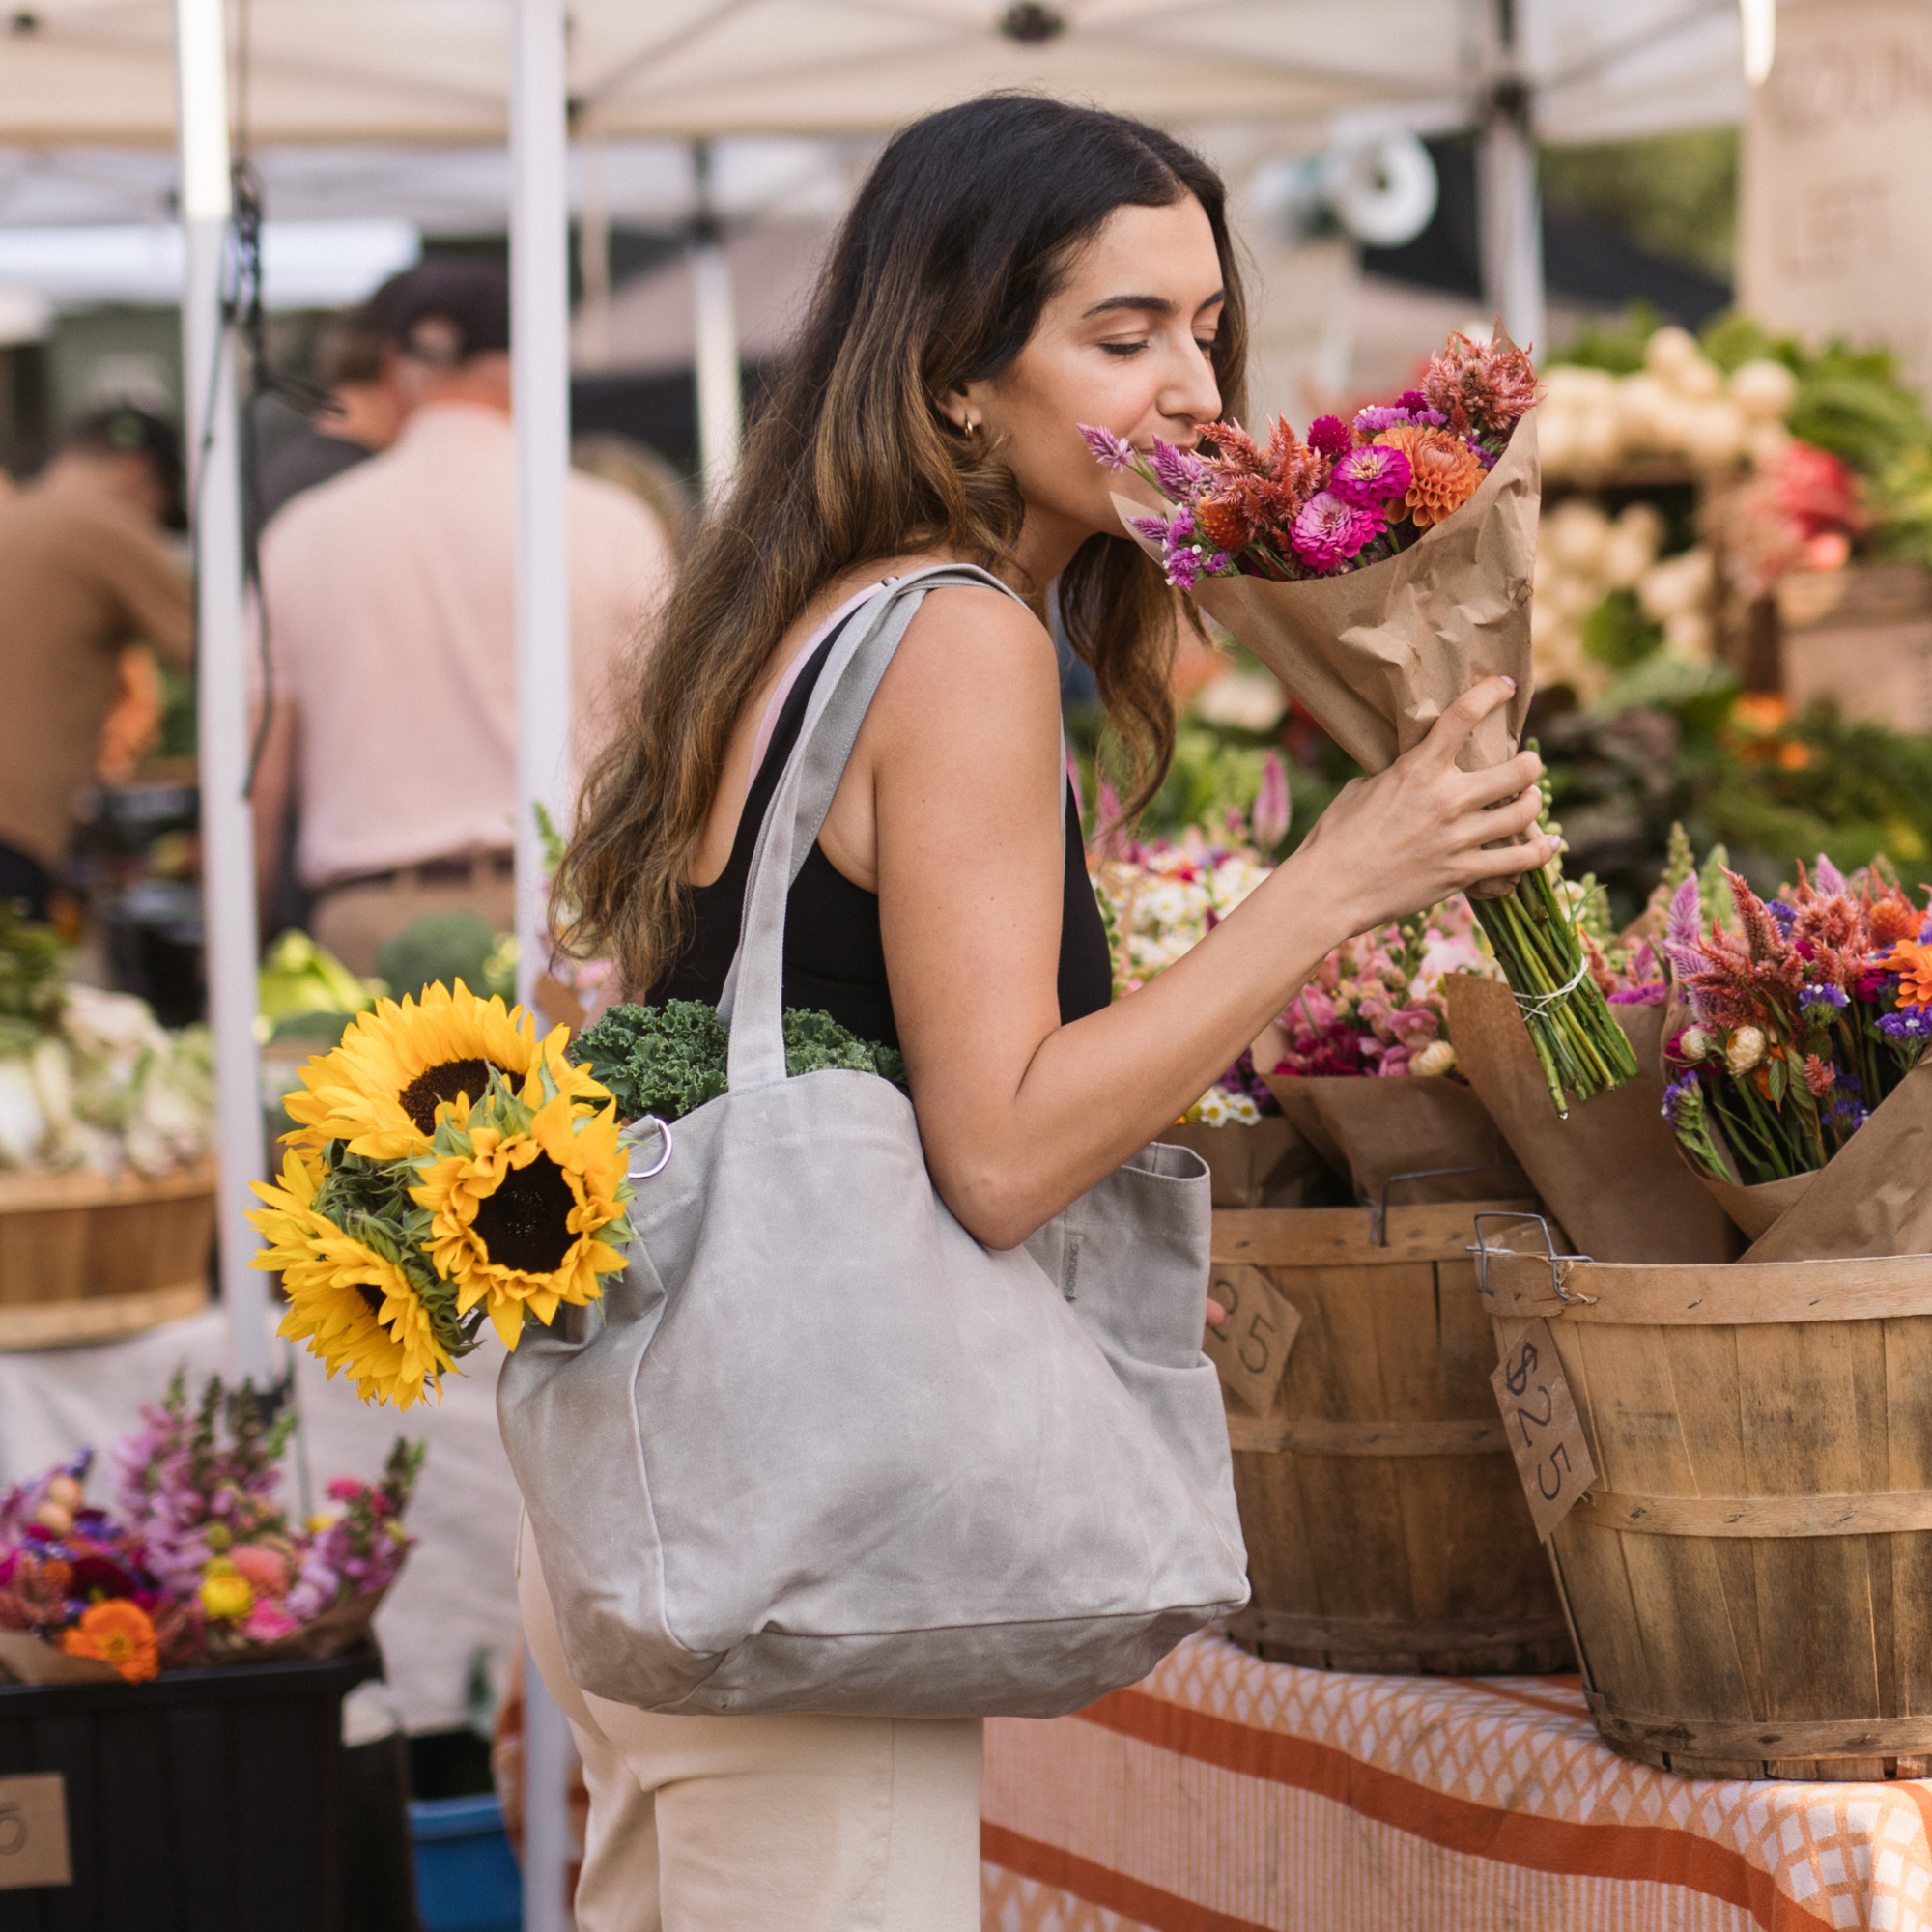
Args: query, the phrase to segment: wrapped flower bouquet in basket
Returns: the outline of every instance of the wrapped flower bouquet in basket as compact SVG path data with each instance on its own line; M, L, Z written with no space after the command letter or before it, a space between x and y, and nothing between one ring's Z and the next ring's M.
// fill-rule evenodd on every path
M1923 1151L1932 1133L1932 1073L1922 1056L1932 1026L1932 917L1882 864L1848 879L1824 861L1770 898L1734 873L1678 886L1661 940L1673 978L1660 1058L1665 1087L1654 1123L1750 1241L1741 1257L1661 1264L1551 1254L1538 1229L1490 1230L1485 1290L1519 1412L1566 1389L1577 1420L1565 1444L1575 1480L1539 1448L1551 1509L1541 1521L1577 1634L1584 1687L1605 1740L1634 1757L1701 1776L1866 1779L1932 1774L1932 1705L1923 1663L1932 1643L1932 1463L1923 1392L1932 1368L1932 1208Z
M0 1496L0 1679L29 1684L142 1683L167 1670L335 1657L367 1641L371 1619L412 1548L402 1523L422 1462L423 1448L398 1439L378 1483L340 1477L328 1485L329 1510L302 1522L282 1498L280 1465L296 1417L291 1406L270 1421L251 1387L230 1392L215 1378L192 1406L179 1373L161 1403L144 1409L142 1427L114 1449L112 1507L89 1500L92 1449Z
M1535 382L1527 357L1500 336L1487 346L1454 335L1416 389L1352 418L1319 417L1304 440L1277 420L1264 445L1230 423L1206 426L1200 452L1156 445L1148 459L1107 429L1083 430L1100 462L1140 475L1167 503L1162 515L1117 497L1122 519L1181 587L1265 664L1340 746L1372 773L1422 741L1440 713L1482 676L1505 672L1518 683L1512 705L1483 721L1461 756L1465 769L1482 770L1514 756L1531 695L1529 606L1540 496L1532 416ZM1593 983L1552 867L1512 883L1497 879L1470 895L1525 1016L1555 1109L1614 1088L1636 1071L1630 1047Z

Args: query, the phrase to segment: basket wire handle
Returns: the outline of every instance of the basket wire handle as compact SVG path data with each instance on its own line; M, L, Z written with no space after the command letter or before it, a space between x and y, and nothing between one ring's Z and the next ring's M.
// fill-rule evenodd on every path
M1541 1212L1488 1210L1474 1215L1476 1242L1465 1251L1478 1256L1479 1287L1485 1297L1490 1293L1486 1267L1492 1252L1514 1253L1508 1249L1492 1250L1487 1244L1483 1225L1485 1221L1521 1222L1534 1221L1541 1231L1548 1267L1552 1292L1561 1302L1574 1305L1593 1303L1596 1297L1571 1294L1562 1282L1558 1262L1589 1262L1593 1257L1581 1255L1558 1255L1555 1251L1548 1222Z
M1455 1166L1395 1174L1385 1178L1378 1203L1372 1209L1372 1246L1386 1247L1390 1189L1404 1182L1480 1173L1512 1173L1523 1175L1526 1183L1529 1178L1519 1162ZM1541 1200L1531 1183L1527 1189L1532 1199Z

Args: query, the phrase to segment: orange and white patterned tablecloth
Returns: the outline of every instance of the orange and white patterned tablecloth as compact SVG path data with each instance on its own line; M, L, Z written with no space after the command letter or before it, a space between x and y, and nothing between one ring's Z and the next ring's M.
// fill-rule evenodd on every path
M1680 1777L1621 1759L1599 1743L1575 1679L1452 1680L1329 1673L1258 1662L1214 1635L1187 1640L1148 1680L1066 1719L989 1721L982 1807L985 1932L1502 1932L1505 1927L1577 1932L1821 1932L1821 1927L1932 1932L1932 1781L1861 1784L1735 1782Z

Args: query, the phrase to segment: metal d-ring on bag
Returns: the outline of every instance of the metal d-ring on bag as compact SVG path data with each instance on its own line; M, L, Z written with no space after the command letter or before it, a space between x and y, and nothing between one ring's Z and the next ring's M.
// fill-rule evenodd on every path
M501 1430L528 1512L573 1679L587 1691L647 1710L689 1713L808 1712L932 1716L1063 1714L1143 1676L1184 1634L1247 1601L1245 1563L1217 1375L1200 1351L1209 1263L1208 1169L1190 1151L1153 1144L1012 1252L988 1252L956 1222L931 1185L911 1103L883 1078L838 1069L786 1078L781 1027L781 952L786 892L817 835L873 693L926 589L997 581L977 570L947 566L900 579L850 620L830 656L758 838L726 1011L729 1092L677 1122L671 1156L630 1205L639 1240L600 1304L526 1334L498 1383ZM651 1134L639 1172L663 1152Z

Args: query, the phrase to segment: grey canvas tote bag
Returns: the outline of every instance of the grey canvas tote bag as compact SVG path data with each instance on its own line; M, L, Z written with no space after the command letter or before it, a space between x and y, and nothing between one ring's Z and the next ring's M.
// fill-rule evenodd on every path
M933 1190L911 1103L883 1078L838 1069L786 1078L781 1031L781 951L786 894L822 823L872 694L924 592L935 584L998 580L953 566L901 579L848 621L825 666L753 856L728 1005L730 1090L665 1130L642 1128L631 1215L639 1238L600 1303L527 1331L498 1381L501 1433L526 1505L573 1680L591 1693L656 1712L809 1712L936 1717L1063 1714L1145 1675L1186 1633L1246 1602L1245 1562L1217 1374L1200 1352L1209 1259L1208 1170L1192 1151L1152 1144L1013 1251L990 1252L965 1232Z

